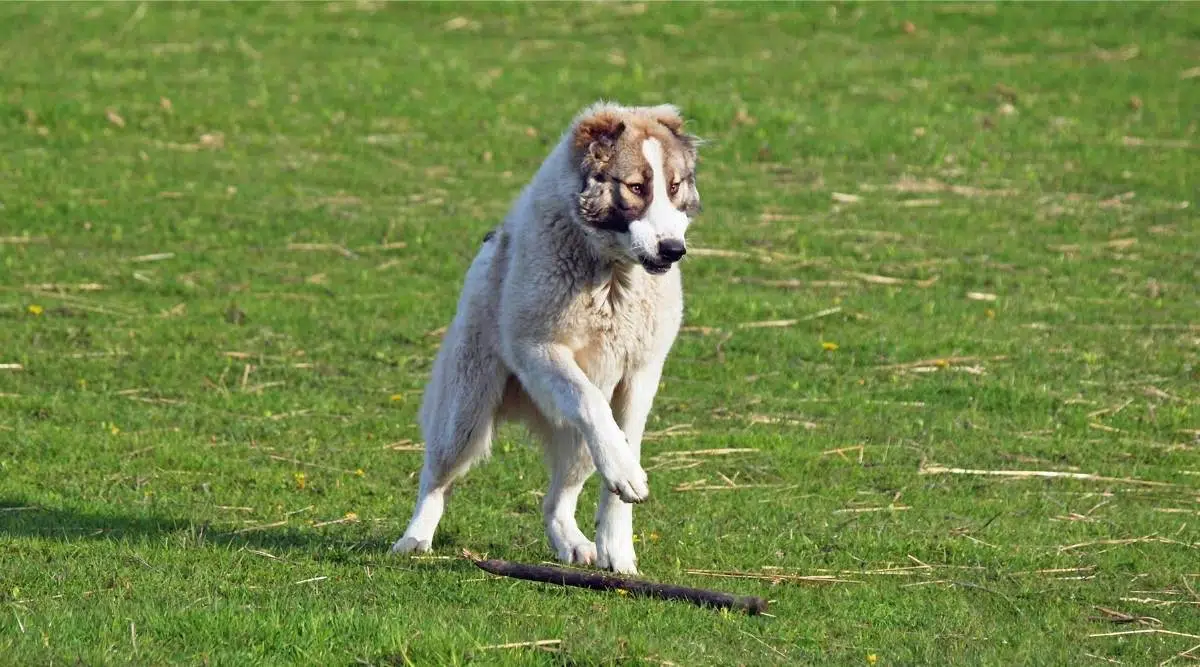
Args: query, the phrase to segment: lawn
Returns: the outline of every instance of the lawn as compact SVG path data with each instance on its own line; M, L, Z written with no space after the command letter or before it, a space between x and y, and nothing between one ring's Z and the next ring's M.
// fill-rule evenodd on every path
M1185 664L1200 659L1200 15L1190 4L985 4L357 4L0 4L0 664L642 664L646 665ZM539 513L547 473L519 429L502 431L492 459L458 484L430 559L388 555L411 513L422 451L414 415L467 263L577 110L600 97L635 103L677 102L706 144L699 177L706 207L690 231L685 324L665 371L644 451L653 496L636 511L640 566L646 578L769 597L771 616L757 617L491 577L456 556L464 548L526 563L550 560ZM581 501L581 525L589 526L598 486L593 477Z

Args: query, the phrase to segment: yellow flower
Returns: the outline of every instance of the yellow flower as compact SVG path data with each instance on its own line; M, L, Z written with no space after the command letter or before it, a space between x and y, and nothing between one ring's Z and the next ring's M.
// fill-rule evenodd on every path
M390 400L394 402L402 402L406 399L403 394L394 394L390 396Z
M822 341L821 344L823 350L831 352L835 351L839 348L838 344L834 342Z
M110 424L110 431L112 435L118 435L121 431L119 427L115 424Z
M363 469L359 468L355 470L355 475L359 477L361 477L365 476L365 472Z
M986 317L990 319L994 319L996 315L995 311L994 310L989 308L985 311Z
M27 309L28 313L32 315L36 316L43 315L44 309L41 305L35 304L30 304Z
M358 515L354 512L347 512L344 516L344 520L351 522L358 522Z
M294 479L298 489L302 490L305 489L306 481L306 477L305 473L301 472L294 472Z
M877 655L872 653L867 655L866 658L867 663L873 665L878 661Z

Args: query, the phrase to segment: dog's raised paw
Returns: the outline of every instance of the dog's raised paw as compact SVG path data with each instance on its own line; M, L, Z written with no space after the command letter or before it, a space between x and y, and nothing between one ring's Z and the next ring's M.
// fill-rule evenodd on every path
M431 540L422 540L411 537L403 537L396 541L391 548L391 553L396 554L410 554L427 553L431 551Z
M625 503L639 503L645 500L649 495L648 478L646 473L633 456L624 451L617 449L620 455L610 459L600 459L596 461L596 466L603 480L605 487L611 492L618 495Z
M636 470L638 474L625 479L610 480L606 482L608 489L619 496L622 501L629 503L641 503L649 497L648 481L645 472L640 467Z

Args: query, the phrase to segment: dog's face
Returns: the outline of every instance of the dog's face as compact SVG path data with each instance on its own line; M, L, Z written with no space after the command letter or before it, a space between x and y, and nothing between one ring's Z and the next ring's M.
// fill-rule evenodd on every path
M580 164L581 188L578 201L578 218L605 252L617 259L641 264L651 274L665 274L686 252L685 233L692 215L699 211L700 201L695 178L697 140L682 131L683 121L673 106L663 106L644 108L603 107L578 121L574 133L574 145Z

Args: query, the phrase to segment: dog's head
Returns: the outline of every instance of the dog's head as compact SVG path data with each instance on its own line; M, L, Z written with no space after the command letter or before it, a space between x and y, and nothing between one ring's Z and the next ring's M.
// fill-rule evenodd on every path
M686 252L685 233L691 218L701 207L695 177L698 140L683 131L683 121L677 109L669 105L650 107L624 107L608 104L599 104L588 109L578 118L572 130L572 144L580 178L577 217L603 252L615 260L641 264L650 274L665 274Z

